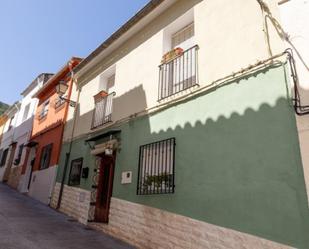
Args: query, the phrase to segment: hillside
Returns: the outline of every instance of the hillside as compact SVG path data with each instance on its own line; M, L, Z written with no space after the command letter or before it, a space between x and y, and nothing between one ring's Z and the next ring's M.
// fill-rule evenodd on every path
M2 115L9 106L9 105L6 104L0 101L0 115Z

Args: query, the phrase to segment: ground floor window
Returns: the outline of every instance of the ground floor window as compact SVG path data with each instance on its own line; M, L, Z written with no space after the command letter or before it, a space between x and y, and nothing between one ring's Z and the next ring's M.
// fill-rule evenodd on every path
M6 166L5 165L7 158L9 148L8 150L8 148L3 151L0 163L0 167Z
M40 169L45 169L49 167L50 166L50 162L52 150L52 146L54 145L50 144L45 146L42 148L41 154L40 165Z
M175 138L168 139L141 146L139 154L139 165L137 195L157 194L170 193L174 193L174 181L175 148Z
M80 185L81 171L82 170L83 158L79 158L71 161L71 167L69 177L69 185L71 186L75 186Z
M21 144L19 147L18 153L17 157L14 162L14 165L18 165L20 163L21 159L24 146L24 144Z

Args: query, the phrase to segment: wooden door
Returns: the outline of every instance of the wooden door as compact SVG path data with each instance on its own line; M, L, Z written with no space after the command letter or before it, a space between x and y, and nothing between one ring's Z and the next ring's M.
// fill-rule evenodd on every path
M95 221L98 222L102 222L107 223L108 221L109 210L111 197L112 195L113 181L114 173L115 161L115 157L113 156L105 156L105 155L101 158L101 162L99 170L99 176L97 192L96 204L95 213Z
M17 143L15 143L11 145L10 155L9 158L6 169L5 170L3 178L3 182L7 182L9 179L10 175L13 162L15 154L16 147Z

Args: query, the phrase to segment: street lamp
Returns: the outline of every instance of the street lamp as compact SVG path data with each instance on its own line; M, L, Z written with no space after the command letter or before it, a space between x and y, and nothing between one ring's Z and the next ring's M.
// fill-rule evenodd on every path
M68 88L68 86L65 81L59 81L59 82L56 86L56 92L59 96L60 99L68 103L71 107L75 107L76 106L76 102L73 101L69 99L64 98L63 95L67 92Z
M68 86L64 81L60 81L57 85L56 87L56 91L59 96L63 96L66 92L68 88Z

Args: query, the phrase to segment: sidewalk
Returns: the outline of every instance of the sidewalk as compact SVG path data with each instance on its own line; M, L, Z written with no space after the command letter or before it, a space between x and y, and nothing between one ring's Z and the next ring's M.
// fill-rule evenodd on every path
M88 228L76 222L72 222L70 218L26 196L19 193L5 185L0 184L0 249L128 249L133 247L109 236Z

